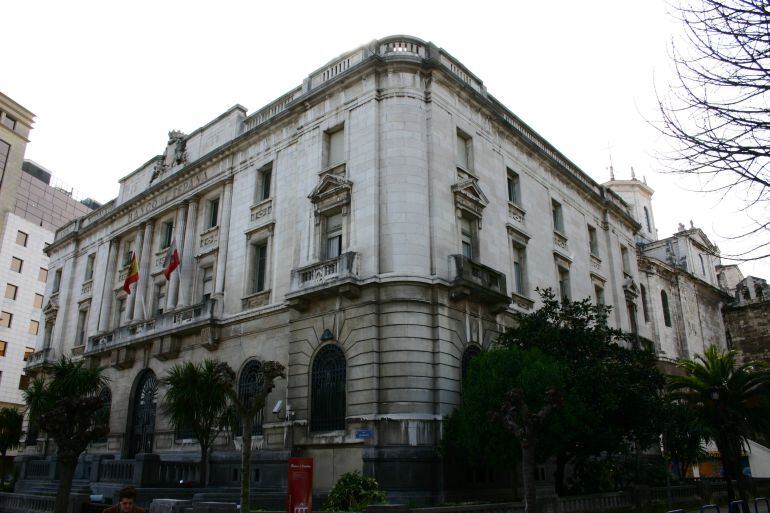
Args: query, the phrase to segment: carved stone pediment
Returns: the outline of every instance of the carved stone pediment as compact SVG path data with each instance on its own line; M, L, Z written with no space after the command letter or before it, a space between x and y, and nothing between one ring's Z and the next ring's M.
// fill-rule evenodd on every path
M636 298L639 293L639 289L633 278L629 277L630 278L626 278L623 284L623 289L625 294L629 299Z
M173 130L168 133L169 139L163 155L158 157L150 181L153 182L164 174L170 169L176 166L185 164L187 162L186 139L186 134L177 130Z
M57 297L52 297L44 307L43 312L44 318L48 320L53 319L57 316L58 311L59 307Z
M317 185L308 197L314 205L316 213L322 213L337 207L348 205L350 201L353 183L345 178L331 174L327 174L322 177Z
M455 201L456 208L467 212L480 219L482 216L483 210L490 202L479 186L476 179L472 178L466 178L457 182L451 186Z

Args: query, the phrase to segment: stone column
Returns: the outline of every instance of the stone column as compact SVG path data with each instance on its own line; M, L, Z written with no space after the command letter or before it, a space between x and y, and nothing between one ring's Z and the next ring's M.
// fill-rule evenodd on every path
M187 223L185 233L184 245L185 251L181 257L180 280L180 292L178 304L181 306L188 306L192 304L194 268L194 256L197 246L196 239L198 198L191 198L188 205L187 214Z
M139 264L141 257L140 253L143 242L143 227L139 226L136 230L136 233L134 237L134 252L133 256ZM128 296L126 302L126 319L130 321L134 319L134 311L136 292L139 286L138 282L134 286L134 290L131 295Z
M219 241L217 258L214 297L221 301L223 297L224 292L226 265L229 235L229 229L231 213L232 193L233 180L230 178L225 182L223 196L221 221L219 229Z
M184 252L184 239L187 203L183 202L177 209L174 231L174 237L178 252L181 259ZM181 270L178 268L171 274L167 290L167 302L166 311L174 310L177 306L179 286L179 278Z
M118 242L114 239L109 242L109 249L106 267L106 271L103 284L98 326L98 332L103 333L109 329L110 325L110 317L112 304L115 275L117 265L117 261L119 257L118 252Z
M151 219L144 226L139 264L139 280L136 285L134 301L134 305L133 320L144 320L146 316L147 305L145 300L150 277L150 268L152 264L152 240L154 223Z

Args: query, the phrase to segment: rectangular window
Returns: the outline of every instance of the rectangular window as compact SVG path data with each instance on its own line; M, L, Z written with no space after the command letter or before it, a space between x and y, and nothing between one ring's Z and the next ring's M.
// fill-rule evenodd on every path
M42 308L43 304L44 296L36 293L34 295L33 304L33 308L37 308L38 309Z
M631 275L630 268L629 252L626 246L621 245L621 252L622 268L624 275L629 276Z
M29 387L30 377L24 374L23 373L20 377L19 384L19 390L25 390Z
M332 167L344 163L344 127L331 132L326 132L327 154L326 167Z
M471 171L471 147L472 141L470 137L458 129L456 135L457 166L467 171Z
M27 246L28 236L29 235L24 232L20 231L17 231L16 244L25 247Z
M592 226L588 225L589 244L590 254L595 256L599 256L598 241L597 230Z
M6 163L9 155L10 149L10 145L4 141L0 139L0 174L5 170Z
M462 253L466 258L473 259L475 254L475 234L471 220L463 217L464 218L460 218L461 245Z
M161 227L160 250L170 247L172 239L173 229L173 221L167 221L162 223Z
M262 201L268 199L270 196L271 192L272 164L266 166L259 172L258 179L258 186L257 201Z
M595 283L594 288L596 304L599 305L605 305L604 289L603 287Z
M152 310L155 317L160 316L163 312L165 307L166 299L166 282L155 285L153 293L153 301Z
M23 262L23 260L16 257L12 257L12 259L10 269L15 272L20 273L22 272Z
M338 213L327 217L325 221L326 225L326 237L325 258L328 259L336 258L342 253L342 214Z
M91 253L93 254L88 255L86 263L85 273L84 277L84 281L89 281L93 279L93 275L95 259L95 253Z
M17 122L14 118L6 114L2 118L2 124L11 130L14 130Z
M254 245L254 271L252 279L252 285L251 289L252 293L259 292L265 290L265 282L267 266L267 243L265 242Z
M202 279L202 297L203 301L208 301L213 294L214 288L214 270L213 266L208 266L203 268Z
M83 309L78 311L78 315L76 336L76 340L75 345L80 346L84 345L86 341L86 330L87 322L88 310Z
M134 240L132 239L126 241L124 247L122 266L126 266L130 264L133 253Z
M6 355L7 346L7 342L4 341L0 341L0 357L5 357Z
M563 234L564 230L562 206L558 201L552 200L552 211L553 225L553 229Z
M514 291L520 295L525 295L525 248L523 247L514 246L513 251L514 281Z
M47 281L48 271L46 268L39 268L38 281L44 283Z
M12 320L13 316L10 312L2 311L0 313L0 327L3 327L10 328L12 324Z
M34 320L30 320L30 323L28 329L28 333L35 336L38 334L39 326L39 321Z
M6 299L15 300L17 296L18 287L9 283L6 285L5 296Z
M218 225L219 201L218 197L207 202L207 208L206 229L212 228Z
M519 175L508 168L507 174L508 201L515 204L520 204Z
M58 293L60 288L61 282L62 270L58 268L55 272L53 284L52 293Z
M558 276L560 297L563 301L567 301L571 298L569 270L566 268L558 265Z
M27 362L35 351L34 348L26 347L24 353L23 357L23 361Z

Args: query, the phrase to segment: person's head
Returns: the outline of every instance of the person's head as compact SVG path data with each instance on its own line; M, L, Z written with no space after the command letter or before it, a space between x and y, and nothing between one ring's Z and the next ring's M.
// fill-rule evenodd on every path
M118 496L118 511L121 513L132 513L137 494L136 489L132 486L126 486L119 491Z

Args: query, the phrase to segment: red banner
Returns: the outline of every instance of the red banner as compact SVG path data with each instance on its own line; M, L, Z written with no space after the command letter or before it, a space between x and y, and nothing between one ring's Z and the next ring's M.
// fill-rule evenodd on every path
M289 467L288 472L288 484L287 513L312 513L313 470L313 458L297 458L293 457L288 460Z

